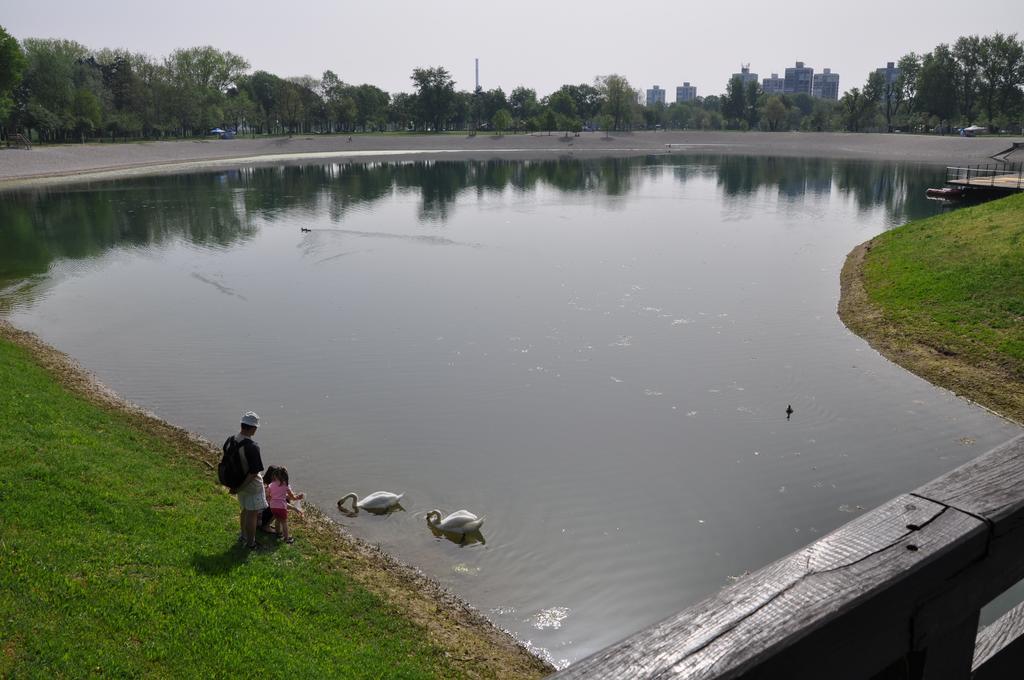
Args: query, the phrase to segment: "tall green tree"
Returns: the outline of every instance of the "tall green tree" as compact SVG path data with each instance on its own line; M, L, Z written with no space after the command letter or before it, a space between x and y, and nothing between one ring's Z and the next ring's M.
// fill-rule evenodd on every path
M509 97L509 109L517 127L537 114L540 106L537 99L536 91L528 87L520 86L513 89Z
M672 128L679 129L685 129L693 126L695 107L692 102L680 103L673 102L667 107L666 116L669 124Z
M388 123L392 129L405 130L415 121L415 97L408 93L400 92L391 94L391 101L388 110Z
M1024 41L1017 39L1015 33L1007 37L1006 50L1002 56L1002 61L1005 66L1001 80L999 93L1001 110L1004 116L1021 120L1024 115Z
M226 123L236 131L242 131L244 127L249 127L259 119L259 108L252 100L246 91L235 88L228 92L223 110Z
M24 103L23 122L27 127L36 129L43 140L67 140L77 127L74 109L75 94L78 88L76 78L89 55L88 49L77 42L66 40L28 38L23 41L26 63L23 79L23 85L27 94Z
M595 82L595 87L601 94L603 101L601 109L613 119L612 127L616 130L623 130L631 127L634 110L637 105L638 96L625 77L617 74L612 74L605 76L599 76Z
M722 102L722 115L734 126L738 126L739 121L745 118L746 104L746 92L742 81L739 75L734 75L728 82L726 88L726 93Z
M860 127L875 127L880 112L880 107L885 104L886 82L885 77L877 71L871 71L862 91Z
M985 114L987 124L994 129L998 129L1000 116L1004 117L1014 112L1015 104L1020 98L1020 87L1024 80L1021 71L1024 66L1024 47L1016 38L1016 34L1006 35L997 32L980 40L981 63L979 83L979 103Z
M6 122L14 105L13 92L21 81L26 62L25 57L17 40L0 25L0 123Z
M239 90L244 91L257 108L257 113L260 123L261 130L267 133L274 133L276 128L278 104L277 97L280 87L278 83L282 80L277 76L268 72L260 70L239 80Z
M564 90L559 90L548 97L545 103L549 107L557 114L567 117L575 117L577 112L575 101Z
M492 127L497 135L502 134L511 127L512 121L512 114L506 109L501 109L495 113L491 120Z
M549 135L558 128L559 121L556 113L549 107L545 107L542 112L537 122L539 129L547 131Z
M356 125L364 131L383 128L387 120L387 111L390 100L390 94L375 86L368 84L363 84L353 88L352 95L356 109Z
M843 94L839 101L839 104L844 125L847 131L855 132L859 131L862 108L863 110L862 94L859 88L855 87Z
M759 106L763 97L759 83L755 80L745 83L744 94L744 117L749 129L753 129L757 128L759 120L760 110Z
M303 91L303 85L287 80L279 79L276 85L276 90L274 96L277 105L276 112L290 135L300 130L299 126L305 114Z
M167 59L167 66L172 77L179 82L204 90L212 90L224 93L230 88L236 86L238 79L249 69L249 62L242 57L227 51L221 51L210 46L176 49Z
M137 136L143 134L146 101L144 85L136 73L135 66L136 60L130 52L120 49L101 49L92 56L100 71L102 83L101 92L97 93L104 103L102 127L112 135Z
M72 107L74 119L74 126L83 142L86 137L93 134L100 126L102 122L102 111L99 100L93 92L86 88L81 88L75 91Z
M768 125L770 131L776 131L780 129L780 125L786 119L787 111L780 97L776 96L771 96L767 98L764 108L763 117Z
M952 53L957 65L957 77L958 107L959 111L970 124L974 122L976 102L981 86L981 73L984 57L981 38L976 35L959 37L952 47Z
M443 130L447 120L451 114L455 100L455 84L448 71L442 67L432 68L415 68L411 77L415 87L418 119L425 125L429 125L434 132L439 132Z
M586 84L572 85L564 84L555 92L564 94L573 100L575 114L585 121L592 121L601 110L602 102L602 93L597 87Z
M479 92L477 98L479 120L486 121L492 121L494 115L499 111L508 108L509 104L506 96L501 87Z
M900 120L904 120L912 128L916 127L913 119L917 106L917 91L921 62L921 57L911 51L899 59L898 66L900 73L894 84L894 117Z
M658 101L653 103L653 105L644 107L642 113L645 125L648 129L652 129L665 126L668 121L667 107L664 102Z
M332 70L326 70L321 78L318 90L323 102L329 131L349 131L354 128L359 117L359 112L355 96L355 88L345 83Z
M297 87L297 93L301 103L301 120L298 131L302 132L321 131L325 129L328 117L324 101L318 93L320 89L320 81L310 76L299 76L286 79Z
M221 51L210 46L176 49L165 61L165 66L176 91L172 104L183 128L192 133L205 134L210 127L223 123L223 104L228 90L236 85L250 66L243 57L227 51Z
M810 115L804 118L807 128L814 131L821 132L832 128L831 123L834 111L838 107L838 102L822 99L816 99Z
M951 50L947 44L940 44L931 52L923 55L918 77L916 99L918 108L947 123L955 119L958 114L957 65Z
M137 111L141 121L143 135L158 137L168 134L176 128L169 109L169 103L172 98L173 87L166 69L162 64L144 54L135 53L130 56L132 72L138 87L137 99L139 103Z

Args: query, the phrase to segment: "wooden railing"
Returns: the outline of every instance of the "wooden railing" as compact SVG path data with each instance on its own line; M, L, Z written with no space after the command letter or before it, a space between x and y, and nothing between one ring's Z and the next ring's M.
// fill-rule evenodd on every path
M978 633L979 609L1024 577L1024 434L912 492L904 494L682 612L586 658L553 676L557 678L691 678L723 680L727 678L830 679L908 678L913 680L1024 678L1024 604Z

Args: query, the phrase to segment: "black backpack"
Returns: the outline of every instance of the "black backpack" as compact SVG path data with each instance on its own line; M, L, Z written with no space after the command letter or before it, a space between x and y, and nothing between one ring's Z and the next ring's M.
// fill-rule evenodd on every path
M220 484L230 489L233 494L241 484L248 473L248 462L244 454L244 446L250 440L237 441L235 437L231 435L223 444L223 455L218 467L218 477Z

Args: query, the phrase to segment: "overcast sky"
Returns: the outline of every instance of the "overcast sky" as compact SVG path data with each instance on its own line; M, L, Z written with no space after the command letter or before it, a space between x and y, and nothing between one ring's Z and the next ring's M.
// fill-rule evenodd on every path
M841 75L840 90L862 85L869 71L910 51L924 52L961 35L1024 32L1024 0L991 0L975 5L961 0L910 1L878 0L801 2L652 0L645 2L522 0L501 3L322 0L220 3L185 0L156 3L124 0L82 1L35 0L5 3L0 22L14 37L68 38L92 48L120 47L162 58L178 47L209 45L243 55L253 67L283 76L320 75L329 68L350 84L371 83L391 92L411 91L410 75L414 67L445 66L461 90L474 87L474 57L480 60L480 85L486 89L502 86L507 95L517 85L532 87L543 97L566 83L591 83L596 75L614 73L626 76L634 87L644 89L659 83L674 101L674 87L688 80L702 95L722 93L731 74L746 62L762 79L800 60L819 72L827 66Z

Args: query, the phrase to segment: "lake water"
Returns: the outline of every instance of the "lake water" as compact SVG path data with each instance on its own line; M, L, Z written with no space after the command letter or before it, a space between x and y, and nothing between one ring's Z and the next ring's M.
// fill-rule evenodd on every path
M561 667L666 616L848 521L860 512L937 476L1016 434L1015 428L888 363L842 325L835 313L840 267L851 248L892 226L938 211L923 190L942 181L940 168L820 160L657 156L640 160L312 165L151 178L6 194L0 208L0 314L72 355L114 390L164 418L218 442L234 431L241 411L257 410L265 462L288 465L294 485L356 534L424 569ZM464 507L487 517L480 541L457 545L426 530L425 513L435 507L446 513ZM333 508L344 492L405 491L404 513L344 517Z

